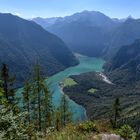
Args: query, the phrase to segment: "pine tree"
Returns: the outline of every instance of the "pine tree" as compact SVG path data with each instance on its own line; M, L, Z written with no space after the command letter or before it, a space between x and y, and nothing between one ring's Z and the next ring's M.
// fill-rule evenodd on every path
M15 77L10 75L9 73L9 69L7 65L5 64L3 64L1 70L1 77L2 87L4 91L4 95L7 100L8 101L13 104L15 103L15 98L14 87L13 86L15 81Z
M0 105L2 105L3 101L4 93L3 89L0 87Z
M24 87L23 94L23 100L24 106L24 110L28 112L28 122L30 125L30 107L31 109L30 104L30 100L31 88L31 84L27 82Z
M34 84L34 93L35 91L37 95L37 99L38 111L38 128L40 132L42 130L41 121L42 116L41 115L41 81L42 79L41 74L41 70L39 64L36 64L34 71L34 80L35 80L33 84Z
M3 64L1 71L1 77L3 81L3 85L2 83L3 87L5 96L7 100L9 99L8 92L8 85L9 71L8 66L5 64Z
M29 98L30 102L30 111L31 123L33 123L37 131L38 127L38 93L36 91L36 83L34 82L32 83L31 84L31 89Z
M52 96L47 87L43 82L44 92L45 95L44 96L45 110L45 115L46 125L47 127L52 126L53 118L54 108L53 110Z
M70 110L68 100L66 95L64 94L62 97L60 105L61 121L61 125L63 126L67 126L65 125L70 122L72 117L72 114Z
M117 123L118 119L120 116L120 110L121 112L120 105L120 99L118 98L116 98L114 104L113 103L113 108L114 120L113 121L115 129L117 127Z
M54 120L54 124L57 131L61 130L60 129L61 123L61 115L60 108L59 108L53 113L55 114L54 117L55 115Z
M44 80L41 74L41 70L39 65L37 64L35 68L34 79L33 86L34 92L33 90L34 100L35 98L34 102L37 106L38 110L38 121L39 131L42 131L42 127L44 126L44 128L48 127L52 125L53 116L53 112L52 97L51 93L49 93L49 91L45 82L44 81ZM45 123L42 122L45 121ZM36 109L36 106L35 107Z

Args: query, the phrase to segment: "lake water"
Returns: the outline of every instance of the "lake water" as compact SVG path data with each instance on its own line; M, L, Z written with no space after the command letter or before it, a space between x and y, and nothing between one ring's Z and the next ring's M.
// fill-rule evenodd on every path
M48 78L46 81L47 84L51 93L53 93L53 102L55 106L59 106L63 92L61 87L60 84L64 79L72 75L76 75L88 72L96 71L100 72L104 70L102 68L105 62L103 59L99 58L87 57L88 56L77 55L78 60L79 58L80 64L76 66L70 67ZM73 101L69 99L68 98L70 108L73 114L73 119L76 121L81 121L87 119L86 112L86 110L84 108Z

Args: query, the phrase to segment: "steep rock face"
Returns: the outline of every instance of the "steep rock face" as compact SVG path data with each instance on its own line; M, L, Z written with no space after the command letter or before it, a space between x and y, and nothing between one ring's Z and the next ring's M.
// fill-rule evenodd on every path
M127 63L132 59L133 59L140 54L140 40L136 40L133 44L125 46L122 46L121 48L111 60L107 63L106 68L107 71L112 71L120 67L126 63Z
M114 81L117 84L126 86L131 85L136 85L137 83L138 81L139 83L140 77L140 68L139 70L140 64L140 55L136 56L133 60L132 58L130 61L123 65L119 68L109 72L109 76L113 82Z
M120 135L112 134L100 134L96 136L94 136L94 139L97 140L125 140L119 136Z
M129 85L134 84L140 80L140 75L139 77L140 71L140 40L136 40L133 44L126 46L121 47L121 48L115 56L115 57L110 60L105 66L105 69L112 81L113 81L117 84L127 86L129 83Z
M51 75L66 68L67 67L72 66L78 64L78 61L62 40L56 36L46 31L41 27L35 23L34 22L25 20L16 16L14 16L10 14L0 14L0 64L4 63L8 64L10 68L12 73L16 74L17 80L21 82L21 83L28 77L32 70L33 65L37 62L39 62L43 70L44 74Z

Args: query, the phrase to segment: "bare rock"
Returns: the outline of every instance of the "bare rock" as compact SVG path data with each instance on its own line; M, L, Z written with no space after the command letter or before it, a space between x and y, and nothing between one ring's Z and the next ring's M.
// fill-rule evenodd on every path
M125 140L119 136L120 135L112 134L100 134L98 135L97 135L93 138L96 140Z

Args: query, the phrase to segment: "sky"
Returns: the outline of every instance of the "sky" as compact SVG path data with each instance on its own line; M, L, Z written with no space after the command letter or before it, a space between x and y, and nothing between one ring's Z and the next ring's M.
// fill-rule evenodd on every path
M74 13L79 12L86 10L93 11L99 11L103 13L112 18L125 18L129 16L130 15L135 18L140 18L140 0L0 0L0 12L3 13L11 13L19 16L25 18L43 17L45 18L52 17L65 16L70 15Z

